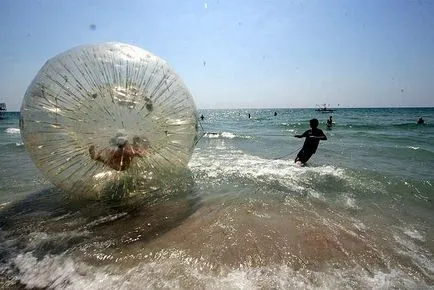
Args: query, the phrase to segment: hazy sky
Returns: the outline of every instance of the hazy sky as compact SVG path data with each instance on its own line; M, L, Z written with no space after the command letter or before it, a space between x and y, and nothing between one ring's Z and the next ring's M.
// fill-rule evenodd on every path
M302 1L280 0L222 0L202 1L190 0L156 1L82 0L0 0L0 102L6 102L10 111L19 110L25 90L47 59L78 45L110 41L119 41L139 46L165 59L184 81L192 93L198 108L314 107L321 103L344 107L405 106L434 106L434 1L388 0L322 0Z

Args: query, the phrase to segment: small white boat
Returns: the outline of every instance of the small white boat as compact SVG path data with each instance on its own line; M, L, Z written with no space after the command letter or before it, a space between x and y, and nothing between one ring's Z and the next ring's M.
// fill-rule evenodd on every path
M316 109L315 111L320 112L326 113L331 112L335 111L333 110L335 109L331 109L326 106L326 104L323 105L323 106Z

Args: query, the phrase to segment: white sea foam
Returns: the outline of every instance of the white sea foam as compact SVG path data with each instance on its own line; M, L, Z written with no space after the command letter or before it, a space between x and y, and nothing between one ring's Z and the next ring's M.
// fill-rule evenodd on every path
M324 289L355 288L376 289L399 288L413 289L419 287L427 287L424 281L418 281L400 269L389 269L385 272L379 270L367 271L359 267L342 270L330 269L322 272L305 269L295 270L287 265L274 265L259 267L253 267L243 264L233 267L222 266L209 263L204 257L194 258L180 250L164 250L159 252L146 254L139 258L143 260L135 266L127 269L114 265L99 267L91 266L65 255L54 256L50 255L39 260L30 253L18 255L14 260L14 264L17 270L17 279L28 288L73 289L183 289L191 288L202 289L305 289Z
M11 134L20 134L20 129L18 128L7 128L5 131L6 133Z
M228 132L222 132L221 135L223 138L227 138L231 139L235 137L236 137L236 135L232 133Z
M246 139L250 139L252 138L251 136L243 135L237 135L231 132L206 132L204 135L204 137L211 139L224 138L228 139L239 138Z
M219 138L220 134L218 133L205 133L204 136L208 138L213 139Z
M403 229L402 229L404 234L416 240L418 240L422 242L426 241L425 240L424 236L417 230L413 228L405 228Z
M434 260L431 253L421 246L417 245L414 241L405 236L397 235L399 234L394 234L394 238L397 243L396 251L400 254L407 256L411 259L413 263L419 266L419 269L427 275L430 276L434 275Z
M234 176L238 177L251 179L256 181L263 181L267 183L273 182L277 182L291 189L307 193L317 198L322 198L322 194L312 189L306 190L306 184L310 183L311 178L313 174L320 176L332 176L337 179L344 179L348 178L343 170L332 166L302 167L297 164L294 164L292 160L272 160L246 154L242 151L238 150L227 150L223 156L215 152L210 152L194 154L189 166L193 171L211 178L217 178L221 180Z
M411 149L416 150L420 149L420 147L416 146L408 146L407 148Z
M345 207L351 209L357 209L360 207L358 207L356 199L350 194L348 193L346 193L341 196L341 199L344 206Z
M14 266L19 270L18 280L28 288L72 289L110 289L113 282L120 278L115 276L111 277L101 268L97 270L83 263L75 262L72 258L61 255L57 256L48 255L41 260L39 260L30 253L25 253L17 256L14 260Z
M358 230L361 231L365 231L367 228L365 224L359 221L357 221L353 223L354 227Z
M44 243L48 242L52 244L55 243L62 244L68 240L80 237L87 237L89 234L89 232L85 230L78 232L71 232L67 231L54 234L48 234L44 232L32 232L28 234L28 239L27 250L35 249L42 246L43 248Z
M262 213L254 211L253 213L252 211L252 214L260 218L269 219L272 217L270 215L266 213Z

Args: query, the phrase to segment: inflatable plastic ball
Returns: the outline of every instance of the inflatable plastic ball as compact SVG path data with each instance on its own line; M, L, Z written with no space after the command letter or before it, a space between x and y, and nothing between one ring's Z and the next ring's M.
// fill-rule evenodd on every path
M76 47L47 60L26 91L22 104L20 125L23 141L34 163L52 183L73 197L87 196L92 198L111 197L127 197L138 193L145 194L153 190L158 182L172 177L186 168L192 153L197 134L196 108L192 97L185 85L165 61L142 49L131 45L114 42Z

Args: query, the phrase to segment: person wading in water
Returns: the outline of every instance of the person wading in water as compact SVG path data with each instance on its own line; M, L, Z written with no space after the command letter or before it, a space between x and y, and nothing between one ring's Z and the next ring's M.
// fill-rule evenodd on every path
M302 148L297 155L295 162L299 161L303 164L305 164L317 150L320 140L327 140L326 136L321 129L318 129L319 121L316 119L310 119L310 125L311 129L307 130L303 134L299 135L295 135L294 137L301 138L306 138L304 144Z

